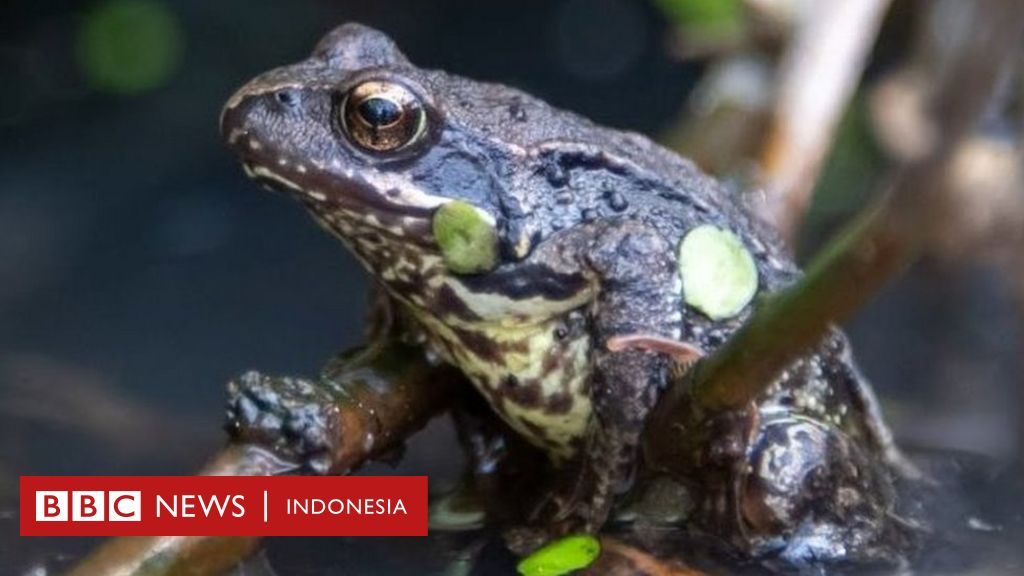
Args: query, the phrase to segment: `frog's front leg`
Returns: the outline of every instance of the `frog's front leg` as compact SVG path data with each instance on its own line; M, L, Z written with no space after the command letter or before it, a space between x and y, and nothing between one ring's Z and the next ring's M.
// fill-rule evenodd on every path
M456 494L469 494L479 499L489 521L494 522L516 521L522 517L522 504L536 498L536 479L547 474L550 465L543 452L515 433L494 411L475 390L467 390L465 394L460 394L451 408L451 414L457 437L466 459L463 481L456 490Z
M388 340L344 354L334 361L319 379L268 376L255 372L249 372L230 383L226 426L234 441L263 445L290 461L298 462L304 472L320 474L345 473L371 458L379 457L400 446L406 437L420 428L435 414L449 406L453 398L468 385L460 374L448 367L430 365L419 348Z
M591 373L588 385L593 411L577 465L566 467L565 474L575 476L562 483L551 499L548 513L554 520L551 530L556 534L574 530L597 531L606 520L615 494L627 488L637 459L637 448L646 419L664 385L669 360L666 355L631 346L608 346L609 341L637 335L678 341L682 320L681 286L672 246L657 232L636 221L617 221L579 232L578 238L566 239L597 287L589 312L594 344L591 356Z

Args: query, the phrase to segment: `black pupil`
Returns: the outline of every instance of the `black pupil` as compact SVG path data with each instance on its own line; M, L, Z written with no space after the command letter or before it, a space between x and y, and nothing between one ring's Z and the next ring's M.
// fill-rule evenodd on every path
M401 115L401 109L397 104L390 100L383 98L371 97L359 104L358 111L361 117L371 126L377 128L388 126L398 121Z

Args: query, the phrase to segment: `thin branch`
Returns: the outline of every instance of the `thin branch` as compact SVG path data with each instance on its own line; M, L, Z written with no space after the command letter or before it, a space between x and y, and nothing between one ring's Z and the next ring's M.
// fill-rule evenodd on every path
M854 91L889 4L889 0L828 0L811 3L783 59L775 108L769 131L760 155L761 181L767 192L763 216L775 226L782 236L793 246L822 164L834 139L836 127Z

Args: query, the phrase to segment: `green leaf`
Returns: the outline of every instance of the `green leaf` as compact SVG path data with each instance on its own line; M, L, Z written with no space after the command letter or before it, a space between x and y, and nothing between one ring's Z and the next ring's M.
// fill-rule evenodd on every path
M584 534L578 534L565 537L547 544L521 560L517 566L517 571L523 576L560 576L588 566L596 559L600 552L600 543L595 537Z
M709 225L701 225L691 230L680 243L678 261L686 303L695 308L714 320L729 318L737 314L751 301L758 289L758 274L754 260L739 238L731 232Z
M489 271L498 264L498 238L495 226L482 212L470 204L460 201L451 201L438 208L433 217L433 234L440 248L447 267L453 272L460 274L471 274Z

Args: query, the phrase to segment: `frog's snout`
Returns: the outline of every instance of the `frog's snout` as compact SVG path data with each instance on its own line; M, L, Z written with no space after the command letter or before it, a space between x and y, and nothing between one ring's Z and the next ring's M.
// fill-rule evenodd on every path
M264 184L271 189L294 193L304 193L309 175L306 166L295 158L301 149L296 146L305 112L302 108L306 96L298 89L288 86L268 86L258 78L243 87L231 97L223 109L220 118L220 130L223 141L237 156L248 176Z
M289 86L265 87L255 81L241 89L229 100L222 111L220 119L220 130L223 141L237 156L250 177L271 181L272 187L280 188L282 184L287 183L284 187L293 190L302 189L301 181L306 177L305 171L299 171L299 158L303 150L299 144L301 136L309 133L302 130L306 113L303 109L307 96L297 89Z
M240 152L249 149L259 150L259 139L257 134L259 125L258 119L265 116L270 111L265 109L267 105L265 95L252 95L247 92L247 87L243 87L234 95L229 100L221 112L220 123L221 137L228 146ZM288 90L282 90L271 96L281 107L290 108L297 106L298 96L296 92Z
M242 107L241 103L231 105L235 100L235 95L221 111L219 126L222 140L230 147L234 148L240 140L248 136L245 126L246 111Z

